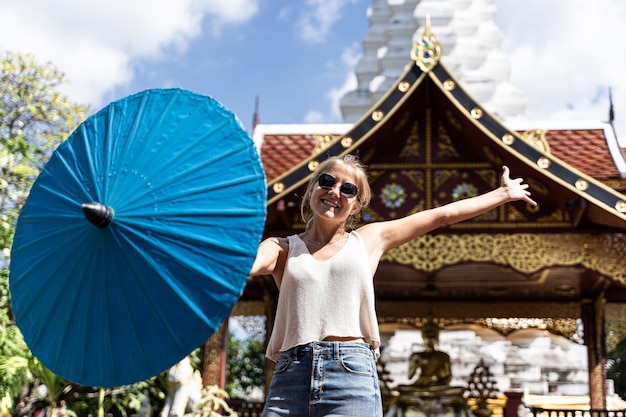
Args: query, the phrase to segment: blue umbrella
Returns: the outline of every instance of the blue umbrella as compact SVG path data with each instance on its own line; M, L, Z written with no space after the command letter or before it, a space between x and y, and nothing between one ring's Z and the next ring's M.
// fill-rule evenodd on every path
M234 115L212 98L179 89L148 90L114 102L84 122L55 152L35 182L19 217L11 254L10 289L16 321L34 355L54 373L78 384L93 386L119 386L150 378L172 366L208 339L228 315L245 286L264 227L266 195L263 169L255 146Z

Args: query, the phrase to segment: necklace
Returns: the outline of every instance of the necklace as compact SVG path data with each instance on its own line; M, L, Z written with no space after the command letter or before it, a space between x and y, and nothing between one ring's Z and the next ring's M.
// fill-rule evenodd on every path
M321 246L329 245L333 244L341 240L345 237L345 231L343 231L340 237L336 239L326 243L322 242L315 241L307 237L306 240L311 243L318 245L323 245Z

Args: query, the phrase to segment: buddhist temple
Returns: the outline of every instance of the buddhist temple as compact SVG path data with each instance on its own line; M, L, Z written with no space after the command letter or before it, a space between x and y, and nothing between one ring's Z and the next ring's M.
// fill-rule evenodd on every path
M508 82L506 59L498 49L498 31L493 22L494 7L489 0L442 1L408 0L400 4L387 0L374 0L368 12L371 27L363 41L363 56L355 71L359 86L340 100L345 123L328 125L256 125L253 137L259 148L266 175L268 201L265 236L286 236L304 230L299 207L305 184L319 163L332 155L357 154L367 166L374 199L362 215L361 223L392 219L492 190L498 186L503 164L509 166L514 177L522 177L529 183L537 206L518 202L499 207L482 216L434 231L385 254L374 278L377 310L385 346L400 330L421 330L429 318L435 318L440 329L470 329L498 340L521 330L539 332L546 337L559 337L585 347L587 393L591 409L607 409L606 355L626 334L626 149L621 147L611 122L535 122L521 119L526 103L524 94ZM232 315L267 316L267 335L270 331L278 293L272 277L258 276L251 278ZM224 372L223 336L218 332L209 343L207 381L218 383ZM522 362L512 354L499 362L503 375ZM525 388L511 383L501 391ZM477 353L471 369L482 359Z

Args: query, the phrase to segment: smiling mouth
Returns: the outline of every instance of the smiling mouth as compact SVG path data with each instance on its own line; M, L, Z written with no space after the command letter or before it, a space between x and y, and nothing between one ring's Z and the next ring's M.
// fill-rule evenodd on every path
M333 208L337 208L340 206L335 202L334 202L324 199L320 200L326 205Z

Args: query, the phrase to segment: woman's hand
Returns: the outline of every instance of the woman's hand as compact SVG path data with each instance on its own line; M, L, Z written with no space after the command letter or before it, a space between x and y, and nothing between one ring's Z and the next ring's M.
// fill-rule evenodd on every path
M510 179L510 171L507 166L503 166L503 173L501 179L501 186L505 188L508 196L511 201L523 200L532 205L538 205L534 200L530 198L531 193L528 189L529 185L523 182L523 178Z

